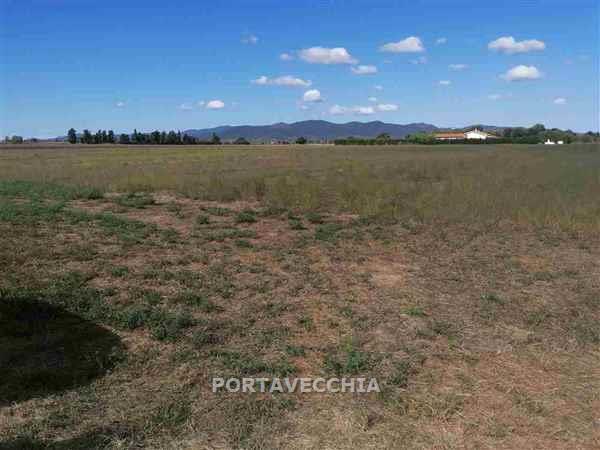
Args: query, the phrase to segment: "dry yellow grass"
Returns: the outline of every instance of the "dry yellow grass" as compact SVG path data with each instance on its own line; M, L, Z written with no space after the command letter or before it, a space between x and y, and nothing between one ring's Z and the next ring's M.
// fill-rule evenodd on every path
M375 149L278 149L194 149L115 149L101 148L26 151L1 150L0 173L0 357L7 370L0 392L0 449L232 448L289 449L438 448L598 448L600 444L600 239L597 226L598 153L589 146L556 153L535 149L485 148L481 150ZM365 375L379 378L383 394L295 394L273 395L212 394L208 380L215 375L287 375L298 376ZM34 158L44 160L50 181L76 185L83 183L115 192L127 169L133 177L143 168L165 165L195 183L189 192L158 175L149 193L100 195L93 190L6 179L35 179ZM257 166L264 165L265 188L259 201L255 192L240 190L232 200L202 193L212 157L246 170L223 172L223 192L257 176ZM411 193L402 209L388 211L383 201L395 189ZM66 365L85 377L47 382ZM17 305L47 305L57 314L41 317ZM62 348L58 330L82 348ZM41 385L33 383L42 368L46 371ZM107 169L94 175L104 159ZM291 180L309 191L296 191Z

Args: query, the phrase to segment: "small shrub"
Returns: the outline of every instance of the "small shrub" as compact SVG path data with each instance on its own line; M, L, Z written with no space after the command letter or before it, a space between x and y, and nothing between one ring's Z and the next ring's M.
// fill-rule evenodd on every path
M315 239L323 241L333 241L337 238L337 234L342 228L341 224L330 223L318 226L315 231Z
M488 302L501 305L504 304L504 300L496 294L494 293L486 293L481 296L481 300Z
M148 194L142 193L127 193L129 194L122 195L118 197L113 201L119 205L125 207L131 207L140 209L144 209L148 206L156 204L153 197Z
M303 224L301 220L296 220L290 219L289 221L290 229L295 230L306 230L306 228Z
M305 354L305 350L302 346L287 345L285 349L286 353L291 356L296 357L304 356Z
M322 215L316 212L309 212L306 214L306 218L310 223L315 224L323 224L324 220Z
M208 214L216 216L227 216L232 215L233 211L227 208L219 207L203 207L205 208L201 208L208 213Z
M252 243L244 239L236 239L235 241L235 245L240 248L249 248L249 249L254 247Z
M236 222L239 223L254 223L257 221L255 212L251 210L245 210L240 212L239 212L236 217Z
M417 306L412 306L408 308L407 308L405 312L407 315L415 317L424 317L428 315L426 313L421 307Z
M115 277L123 277L129 273L129 268L125 266L114 266L110 271L111 275Z
M210 216L206 214L199 214L196 218L196 224L199 225L205 225L210 223Z
M205 296L189 291L177 295L174 299L174 301L179 303L183 303L192 307L197 308L204 312L210 313L219 310L217 306L208 300Z
M390 379L390 383L399 387L403 388L407 387L410 376L415 372L413 366L409 360L405 359L396 363L394 371Z

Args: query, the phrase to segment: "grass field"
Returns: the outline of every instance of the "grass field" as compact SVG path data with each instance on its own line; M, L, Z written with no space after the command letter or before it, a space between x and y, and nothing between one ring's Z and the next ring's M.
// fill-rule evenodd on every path
M149 147L28 145L0 147L0 449L188 449L211 448L299 449L462 448L600 448L600 150L592 144L549 149L542 146L258 147ZM212 394L209 381L214 376L289 376L377 376L383 391L379 394Z

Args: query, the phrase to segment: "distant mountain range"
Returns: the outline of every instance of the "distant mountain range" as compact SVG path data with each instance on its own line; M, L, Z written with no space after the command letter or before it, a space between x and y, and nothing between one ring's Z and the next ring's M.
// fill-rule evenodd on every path
M190 129L183 131L187 134L200 139L209 139L214 132L223 140L233 140L242 137L250 141L286 140L290 141L302 136L309 140L328 140L351 137L371 138L383 133L387 133L393 138L402 138L410 134L422 132L430 133L441 129L431 124L423 123L397 124L385 123L380 121L364 122L351 122L339 124L321 120L309 120L291 123L278 123L270 125L254 126L249 125L237 126L223 126L205 129ZM485 130L494 130L500 127L484 126Z

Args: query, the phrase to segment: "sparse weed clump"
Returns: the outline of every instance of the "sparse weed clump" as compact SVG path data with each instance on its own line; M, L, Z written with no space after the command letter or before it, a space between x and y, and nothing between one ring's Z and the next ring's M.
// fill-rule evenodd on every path
M238 213L236 217L236 222L239 223L255 223L257 220L255 211L247 209Z

